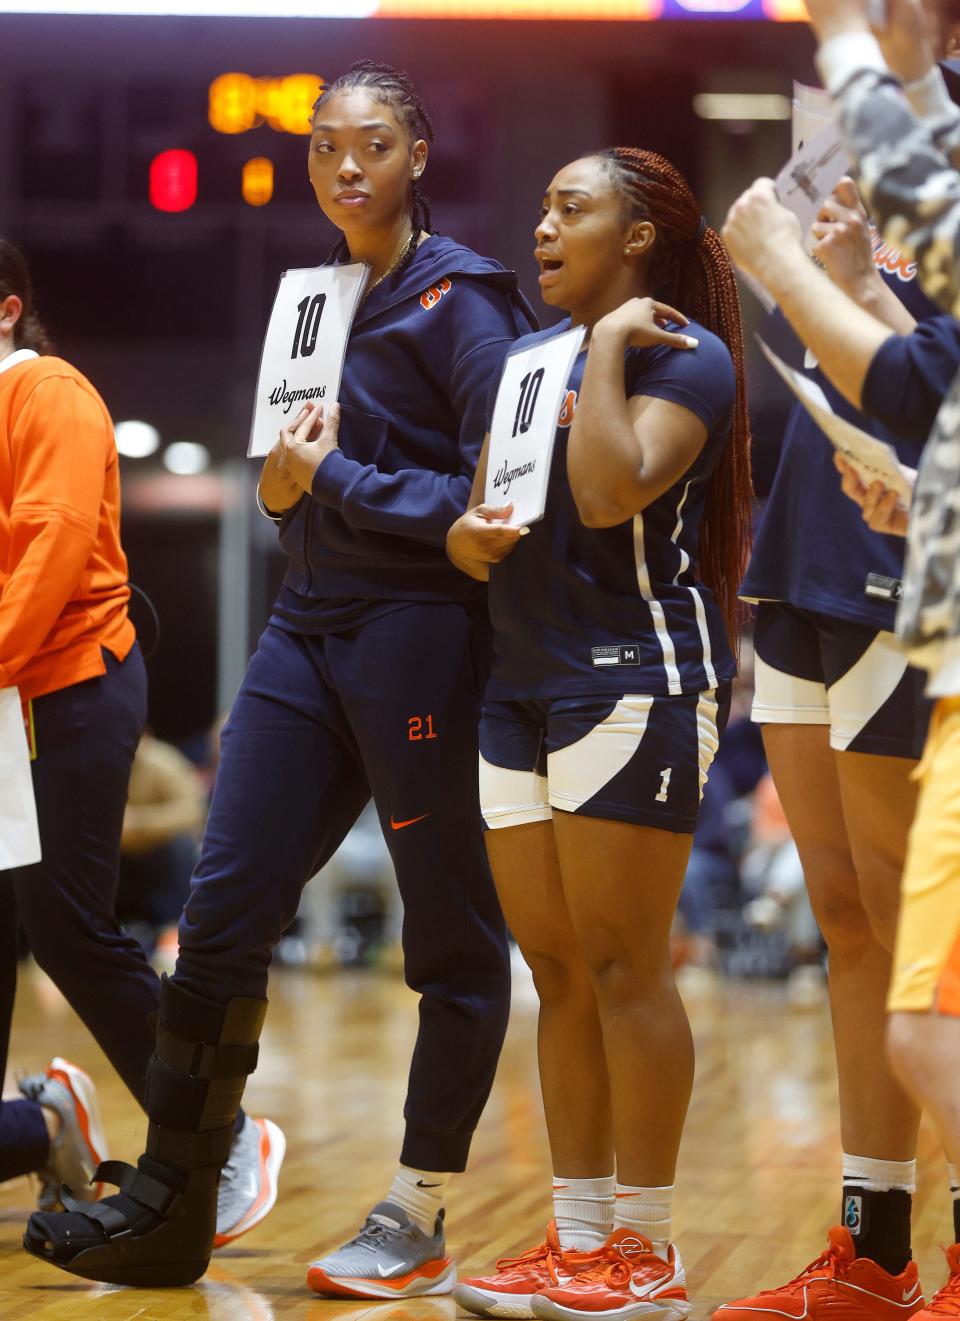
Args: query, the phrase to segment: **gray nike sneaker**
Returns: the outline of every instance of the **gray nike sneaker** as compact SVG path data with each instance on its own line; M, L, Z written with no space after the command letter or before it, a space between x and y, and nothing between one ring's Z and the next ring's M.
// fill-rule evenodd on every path
M285 1136L276 1124L267 1119L256 1119L246 1116L243 1127L235 1137L229 1157L221 1173L218 1191L217 1226L214 1247L221 1247L240 1237L261 1222L273 1207L277 1198L279 1174L286 1150Z
M307 1282L311 1290L320 1295L370 1299L399 1298L450 1293L456 1280L456 1265L445 1254L443 1211L439 1212L432 1237L423 1232L398 1205L384 1200L373 1208L359 1234L335 1252L312 1263L308 1270Z
M102 1185L92 1183L91 1179L99 1164L109 1158L102 1128L95 1085L87 1073L66 1059L55 1057L44 1073L23 1078L18 1081L19 1090L25 1098L56 1111L61 1121L60 1131L51 1142L46 1166L37 1172L41 1184L37 1206L42 1212L60 1209L60 1188L65 1184L79 1200L95 1201L101 1194Z

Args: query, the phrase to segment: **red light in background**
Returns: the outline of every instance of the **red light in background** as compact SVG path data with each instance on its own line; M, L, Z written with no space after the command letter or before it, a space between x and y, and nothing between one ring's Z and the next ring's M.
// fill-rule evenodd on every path
M188 150L172 149L158 154L151 163L149 174L149 200L156 209L166 212L181 212L190 208L196 202L198 169L196 156Z

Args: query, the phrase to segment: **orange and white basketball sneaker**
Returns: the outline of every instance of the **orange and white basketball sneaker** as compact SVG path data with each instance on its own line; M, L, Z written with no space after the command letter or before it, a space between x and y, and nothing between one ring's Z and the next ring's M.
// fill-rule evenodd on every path
M61 1186L66 1185L77 1199L94 1201L102 1194L102 1184L92 1182L94 1174L101 1162L109 1158L98 1105L96 1088L90 1076L80 1067L61 1057L55 1057L43 1073L20 1079L17 1086L24 1097L57 1112L61 1121L60 1131L51 1142L46 1166L38 1172L41 1185L37 1205L43 1211L59 1208Z
M947 1281L934 1295L926 1306L914 1315L914 1321L942 1321L948 1317L960 1317L960 1244L955 1244L946 1249L946 1254L949 1273Z
M532 1302L534 1295L547 1288L568 1281L596 1260L597 1253L565 1252L560 1245L555 1223L552 1219L548 1225L544 1242L517 1257L498 1259L496 1273L489 1276L464 1278L453 1289L454 1300L465 1310L481 1317L533 1318Z
M722 1305L713 1312L714 1321L774 1321L779 1316L795 1321L827 1321L831 1317L842 1317L844 1321L905 1321L923 1309L924 1300L916 1266L911 1260L900 1275L893 1276L868 1258L857 1258L849 1230L840 1225L829 1229L827 1250L796 1277L781 1287L762 1291L758 1295Z
M679 1321L689 1313L691 1306L685 1287L685 1274L679 1253L674 1245L670 1246L667 1260L654 1253L650 1241L630 1230L620 1228L614 1231L594 1258L594 1262L569 1282L556 1284L538 1293L532 1301L533 1315L541 1321L578 1321L585 1316L599 1316L626 1321L642 1317L656 1317L660 1321Z

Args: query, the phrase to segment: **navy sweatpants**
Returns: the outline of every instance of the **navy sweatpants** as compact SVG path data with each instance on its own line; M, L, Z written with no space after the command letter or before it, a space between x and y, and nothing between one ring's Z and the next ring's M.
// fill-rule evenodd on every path
M419 1029L410 1072L402 1162L436 1172L464 1169L470 1141L493 1081L509 1010L509 963L505 928L486 861L477 790L479 694L485 650L476 613L461 604L410 604L337 635L306 636L267 626L223 732L220 763L201 854L180 928L180 954L173 978L189 990L217 1001L265 994L271 952L296 912L304 882L331 857L372 794L396 871L404 907L403 939L406 982L421 995Z
M143 1105L146 1070L156 1042L151 1018L158 1006L159 982L137 943L122 931L113 916L122 823L132 760L146 720L146 676L138 646L120 663L105 652L106 674L33 700L33 714L37 754L32 766L43 861L30 867L0 871L0 1080L5 1070L16 985L18 923L22 924L34 956L80 1016L139 1103ZM42 1168L49 1148L40 1106L26 1100L0 1101L0 1181Z

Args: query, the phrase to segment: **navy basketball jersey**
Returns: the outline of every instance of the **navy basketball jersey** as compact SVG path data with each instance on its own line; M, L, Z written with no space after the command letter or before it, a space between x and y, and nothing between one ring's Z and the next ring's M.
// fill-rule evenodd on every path
M803 406L797 403L791 410L772 486L757 529L753 552L741 590L744 600L775 600L883 630L893 631L906 540L873 532L862 520L860 509L843 494L833 459L834 449ZM915 267L875 235L873 256L882 276L917 321L928 319L938 311L919 289ZM894 446L902 462L915 468L918 451L851 406L831 385L818 367L807 372L821 386L835 412L862 429Z
M627 395L651 396L679 404L698 416L709 431L702 451L684 477L634 518L613 528L591 529L581 524L567 479L567 441L585 366L585 350L574 363L559 420L544 515L503 562L490 566L489 603L495 634L495 661L487 697L502 700L598 693L682 694L709 690L733 677L736 666L713 594L697 579L696 565L700 527L708 480L729 438L736 383L731 355L721 339L693 322L688 332L699 340L699 348L687 351L662 346L626 350L625 381ZM514 351L570 328L569 319L554 328L519 340Z

